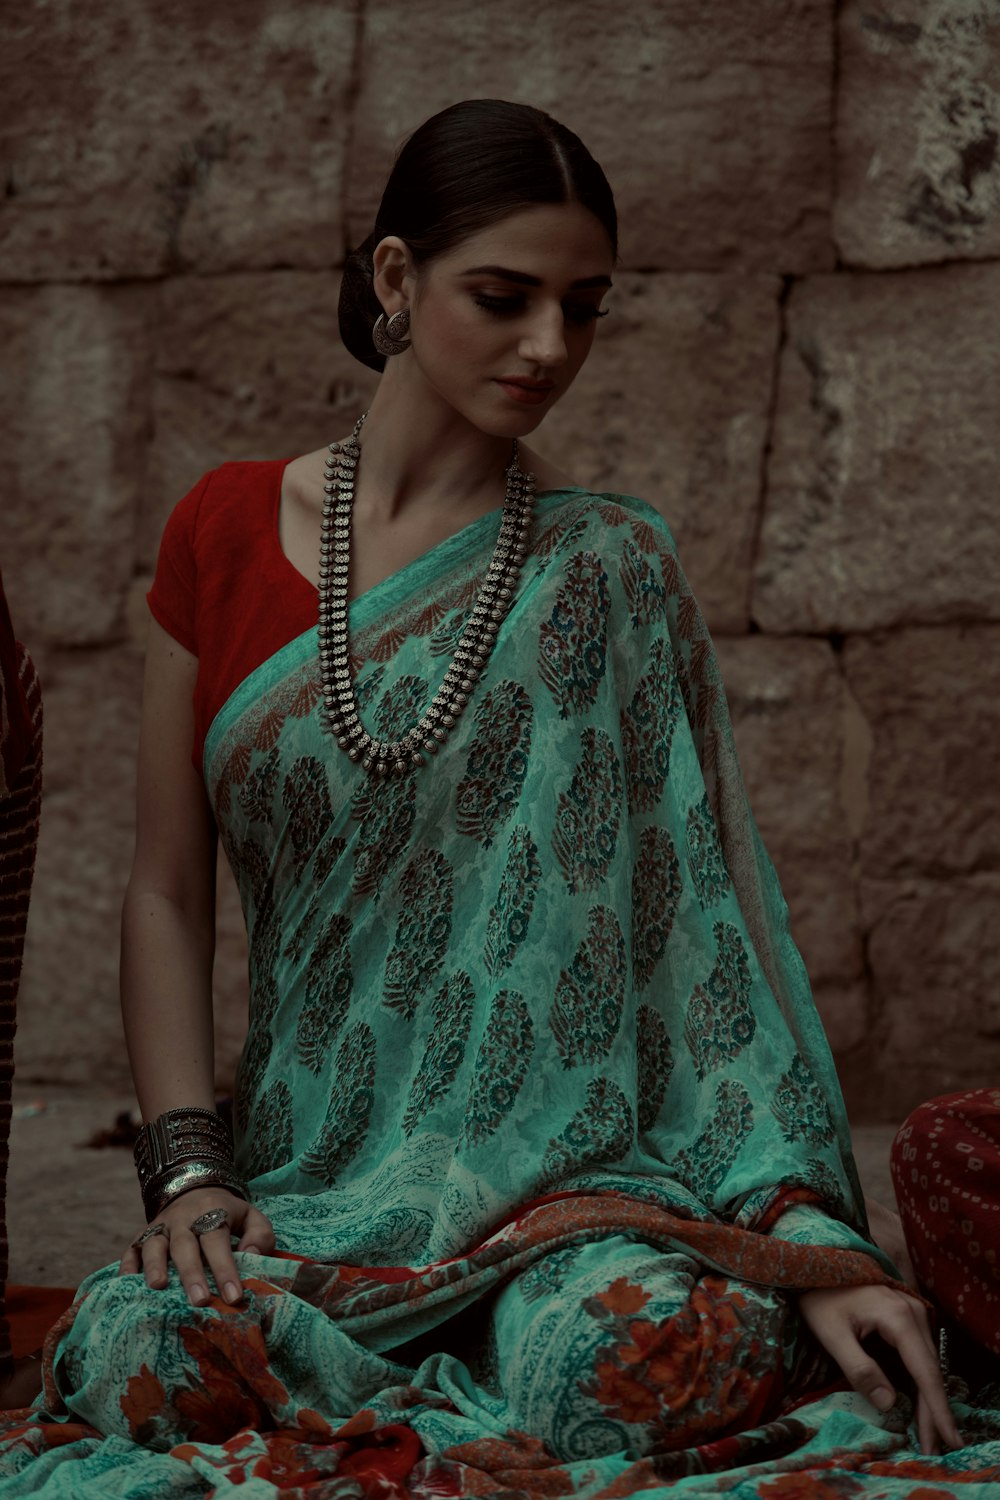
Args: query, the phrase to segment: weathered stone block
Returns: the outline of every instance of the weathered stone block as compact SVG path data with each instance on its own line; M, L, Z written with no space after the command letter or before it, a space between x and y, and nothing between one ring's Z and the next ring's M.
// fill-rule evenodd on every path
M399 0L370 0L366 7L360 89L349 171L349 224L352 245L369 234L394 154L402 139L433 113L463 98L496 97L528 102L549 111L579 134L606 171L620 205L624 265L673 269L746 267L793 272L833 265L830 232L830 87L833 37L827 8L800 0L792 5L776 0L700 3L627 3L610 15L600 0L577 0L570 13L560 0L480 7L453 0L409 8L401 26Z
M966 265L894 276L863 274L808 279L795 287L788 302L788 335L781 359L777 413L752 605L753 618L768 632L869 630L904 623L1000 616L1000 531L996 524L996 391L1000 378L1000 267Z
M110 1087L127 1087L129 1078L118 999L118 953L121 902L133 854L135 769L141 690L142 660L133 650L121 649L49 654L44 683L44 790L37 865L30 906L25 959L18 1005L17 1073L23 1079L84 1083L98 1077Z
M118 998L118 960L121 904L132 861L135 823L135 779L141 700L142 656L130 647L96 651L47 653L43 683L45 720L43 812L37 868L32 892L26 952L19 1002L16 1066L20 1079L84 1084L99 1078L103 1087L131 1090ZM246 1028L246 946L242 915L225 859L220 860L217 955L214 983L217 1045L216 1075L222 1086L230 1085Z
M743 772L756 820L777 870L790 911L792 931L815 987L826 991L823 1013L835 1047L852 1046L863 1018L860 998L864 969L854 878L852 842L841 799L845 698L834 654L826 642L769 640L759 637L717 642Z
M154 435L140 522L140 555L145 568L153 567L164 522L172 507L206 470L230 459L293 457L345 434L372 397L378 378L343 349L337 331L338 278L334 274L278 273L170 280L162 285L153 397Z
M1000 10L988 0L895 0L890 9L876 9L866 0L850 0L839 8L840 67L837 118L838 189L834 212L835 236L843 258L855 264L880 267L920 264L950 258L996 256L1000 248Z
M3 402L6 418L0 430L0 546L5 582L20 632L34 647L45 641L85 646L107 640L120 631L134 552L134 512L142 467L148 403L148 353L145 321L146 289L50 287L0 291L0 345L3 349Z
M358 0L298 0L292 8L276 0L257 0L236 9L180 0L165 8L154 0L95 0L83 8L62 1L26 8L5 20L4 87L7 195L0 221L0 263L6 280L89 279L152 275L187 264L213 270L281 264L317 266L335 264L342 253L340 218L344 148L349 120L347 101Z
M869 776L869 804L860 846L863 872L870 878L922 875L936 878L1000 867L1000 779L996 747L1000 741L1000 628L993 625L911 629L887 636L851 639L846 643L845 664L848 682L871 726L873 737Z
M1000 901L1000 874L985 872L941 881L916 879L893 882L865 882L862 888L863 915L870 932L868 946L878 1022L864 1054L852 1059L849 1076L858 1118L902 1120L920 1101L941 1093L995 1084L1000 1066L1000 946L996 941L997 912Z
M620 275L590 356L574 386L538 432L537 448L588 487L636 494L656 506L667 518L677 538L680 556L711 627L721 632L737 632L747 628L749 580L757 522L759 479L779 329L779 284L775 278L743 278L706 275L642 276Z

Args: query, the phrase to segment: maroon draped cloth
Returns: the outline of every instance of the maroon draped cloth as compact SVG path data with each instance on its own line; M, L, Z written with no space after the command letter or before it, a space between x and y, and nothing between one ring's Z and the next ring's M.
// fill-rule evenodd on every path
M13 1045L16 1020L16 1004L37 840L41 791L42 718L40 689L34 666L26 650L16 640L0 578L0 1379L10 1371L11 1355L4 1296L8 1262L5 1202L13 1071Z
M921 1288L949 1317L990 1352L1000 1355L1000 1089L981 1089L950 1094L930 1100L914 1110L897 1133L891 1151L891 1171L908 1247Z

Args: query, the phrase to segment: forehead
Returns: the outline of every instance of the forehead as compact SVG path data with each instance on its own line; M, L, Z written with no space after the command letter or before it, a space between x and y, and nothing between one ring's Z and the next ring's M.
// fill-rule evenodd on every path
M451 272L461 274L483 265L500 266L525 273L544 281L573 280L610 275L613 268L613 253L605 228L591 212L578 203L534 206L514 213L467 237L441 258Z

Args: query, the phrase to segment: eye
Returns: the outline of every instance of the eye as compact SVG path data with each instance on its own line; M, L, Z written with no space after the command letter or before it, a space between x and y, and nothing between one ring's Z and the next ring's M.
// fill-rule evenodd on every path
M524 300L521 296L507 297L494 296L487 293L476 293L473 297L474 302L486 311L498 316L506 316L511 315L523 309Z
M563 308L567 320L576 324L585 325L599 318L607 316L609 309L600 309L589 303L566 303Z

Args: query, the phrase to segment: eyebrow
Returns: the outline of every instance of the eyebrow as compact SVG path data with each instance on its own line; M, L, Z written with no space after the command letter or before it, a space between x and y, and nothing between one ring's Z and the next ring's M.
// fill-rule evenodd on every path
M462 275L468 277L479 275L491 275L521 285L534 287L543 285L541 278L497 265L486 265L468 269ZM570 285L571 290L612 287L611 276L599 275L573 281Z

